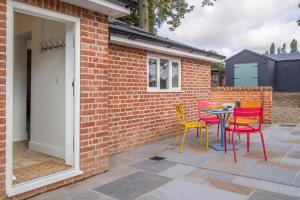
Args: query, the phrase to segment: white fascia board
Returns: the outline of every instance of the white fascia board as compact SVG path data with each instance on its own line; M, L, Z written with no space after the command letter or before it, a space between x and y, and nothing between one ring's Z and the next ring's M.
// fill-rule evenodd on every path
M152 44L150 43L145 42L136 40L131 40L127 38L116 36L111 35L110 38L110 43L123 45L138 48L153 51L181 57L185 57L194 59L208 62L213 63L217 63L222 61L223 60L207 56L194 53L190 53L185 51L174 49L169 48Z
M94 11L107 15L113 18L116 18L128 15L129 13L130 15L130 9L125 7L125 4L120 2L121 3L112 2L108 0L61 0L61 1L74 5Z

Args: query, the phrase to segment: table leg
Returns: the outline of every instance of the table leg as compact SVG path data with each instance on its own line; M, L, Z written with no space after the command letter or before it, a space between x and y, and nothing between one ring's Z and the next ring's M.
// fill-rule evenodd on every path
M221 131L221 136L220 141L221 139L220 143L214 144L212 144L209 146L217 151L224 151L224 142L228 142L226 141L224 141L225 128L226 128L227 121L229 117L229 113L228 115L224 114L223 117L220 113L220 115L217 115L220 121ZM227 151L233 150L233 148L231 144L227 144ZM236 148L237 149L238 149L237 145Z

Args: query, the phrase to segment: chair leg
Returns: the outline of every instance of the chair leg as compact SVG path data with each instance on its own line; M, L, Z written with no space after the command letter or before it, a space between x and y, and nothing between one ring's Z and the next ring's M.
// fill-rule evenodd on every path
M184 143L186 136L187 132L187 128L185 128L184 133L182 140L182 142L180 148L180 153L181 153L183 149Z
M202 133L202 127L200 127L200 134L199 135L200 139L199 137L200 144L201 146L203 142Z
M226 137L227 133L227 131L225 128L224 135L224 142L225 140L224 145L224 151L226 155L227 153L227 137L226 139L227 135ZM230 136L229 135L229 137L230 137Z
M232 132L232 144L234 155L234 161L237 162L236 156L236 152L235 145L234 136L235 132Z
M267 157L265 145L264 141L264 137L262 132L260 132L262 143L263 147L264 157L265 161L267 161Z
M197 128L197 139L199 136L199 128ZM197 121L200 122L200 120Z
M200 127L199 130L200 130L200 134L199 143L202 144L202 127Z
M217 138L219 138L219 128L220 124L218 124L217 133Z
M208 145L209 141L207 140L209 140L208 129L209 128L205 127L206 133L206 151L208 151Z
M178 141L179 134L181 130L181 126L180 124L176 132L176 136L173 144L176 145L177 145Z
M251 151L250 150L250 135L251 134L247 133L247 152Z

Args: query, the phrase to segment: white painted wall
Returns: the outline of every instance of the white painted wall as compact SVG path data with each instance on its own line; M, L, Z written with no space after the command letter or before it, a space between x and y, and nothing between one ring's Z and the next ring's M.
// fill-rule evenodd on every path
M65 157L65 49L47 51L42 53L40 49L40 41L58 37L62 38L65 42L66 28L66 24L43 19L35 18L34 17L32 25L32 65L31 98L31 140L29 144L29 148L36 151L64 159Z
M32 36L31 40L32 56L31 83L31 117L30 126L31 132L29 144L29 149L36 151L64 159L65 159L65 73L65 54L65 49L54 50L41 53L40 46L40 41L58 37L62 38L65 42L66 32L66 25L62 23L35 17L18 13L15 17L14 33L20 35L26 32L31 32ZM24 100L14 95L14 101L19 102L14 105L14 111L23 113L21 114L15 114L16 118L13 125L14 129L14 137L19 137L17 133L17 129L26 130L26 80L22 75L23 79L15 80L18 82L25 82L21 87L14 88L14 94L25 96ZM17 70L17 75L21 76L26 68L26 61L19 59L15 62L16 67L21 68L21 63L25 64L21 70ZM22 52L24 49L17 47L14 50ZM28 45L25 42L25 52ZM18 46L18 41L14 43ZM25 116L23 114L25 108ZM18 83L16 86L22 84ZM24 128L25 121L25 129Z
M14 106L13 117L14 122L13 131L13 137L14 141L19 141L27 139L26 126L26 104L27 82L27 40L19 37L15 37L14 42L14 71L13 75L14 81L13 85L14 89L13 96L14 96L13 101Z

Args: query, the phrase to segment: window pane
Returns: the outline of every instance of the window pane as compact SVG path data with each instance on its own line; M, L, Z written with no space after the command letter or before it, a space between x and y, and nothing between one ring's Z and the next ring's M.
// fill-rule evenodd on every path
M172 87L177 88L179 87L179 64L175 62L172 62Z
M148 82L149 86L150 87L157 87L157 60L155 59L149 59L149 84Z
M161 59L160 62L160 89L168 89L169 87L169 83L168 79L169 75L169 61L165 59Z

